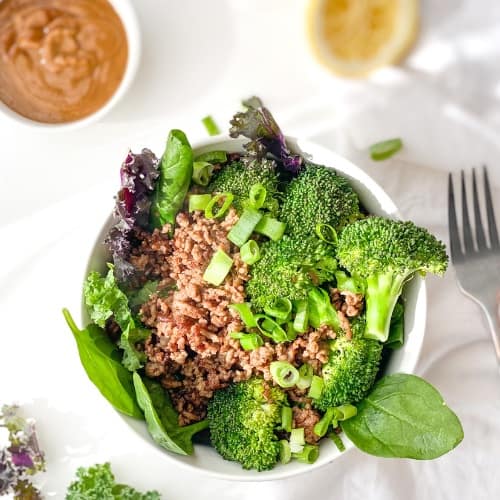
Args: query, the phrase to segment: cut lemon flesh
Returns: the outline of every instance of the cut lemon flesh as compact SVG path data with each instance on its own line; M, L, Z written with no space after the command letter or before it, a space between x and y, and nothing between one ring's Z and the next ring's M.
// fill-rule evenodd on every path
M407 52L415 40L418 29L419 11L418 0L310 0L307 24L308 35L313 49L320 62L338 74L351 77L364 76L380 67L397 63Z

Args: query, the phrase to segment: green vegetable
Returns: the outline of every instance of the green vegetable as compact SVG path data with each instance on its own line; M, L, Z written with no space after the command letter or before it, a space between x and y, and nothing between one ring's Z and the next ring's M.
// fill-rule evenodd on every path
M253 314L250 307L250 303L237 303L235 304L231 304L229 307L235 310L239 313L240 317L244 324L248 327L256 327L257 323Z
M397 302L394 308L391 319L390 323L388 340L386 341L385 346L391 349L396 349L402 347L404 343L404 308L403 303Z
M338 241L338 237L336 231L331 225L322 223L317 223L315 230L316 235L323 241L327 243L336 245Z
M214 151L210 151L202 153L194 158L194 162L199 162L220 163L225 163L227 160L227 152L220 150L216 150Z
M208 134L211 136L214 136L220 134L220 130L216 123L215 122L212 116L208 115L202 119L202 122L206 129Z
M273 160L262 159L264 160L242 161L232 162L216 173L208 187L208 191L213 192L231 192L235 196L233 205L240 214L245 207L251 207L249 200L251 188L256 184L261 184L266 191L266 198L264 203L261 208L270 212L271 215L276 215L278 210L278 203L277 199L278 191L278 179L276 171L276 164Z
M165 151L161 160L160 169L160 175L156 183L150 214L150 223L153 228L159 228L167 223L174 224L176 215L182 207L183 203L191 182L193 171L193 153L190 145L184 133L179 130L171 130L168 137Z
M284 388L289 388L295 386L299 379L299 373L297 369L292 365L288 362L282 361L273 361L270 365L270 372L273 379L275 383Z
M127 369L133 371L143 366L146 359L145 354L135 348L135 344L146 339L152 334L148 329L136 326L129 307L129 301L126 295L119 288L114 276L114 267L110 265L106 277L102 278L98 272L90 272L84 286L84 296L91 319L99 326L104 328L107 320L112 317L121 329L119 347L124 350L122 362Z
M265 216L260 219L260 220L255 227L255 232L263 235L269 237L272 241L277 241L282 238L285 231L286 225L282 222L278 220L271 217Z
M315 425L313 429L314 432L317 436L322 437L326 434L334 416L334 408L328 408L323 416Z
M262 184L258 183L251 186L249 194L249 203L251 207L257 210L261 208L264 204L266 199L267 193L266 188Z
M188 211L191 212L199 210L204 212L209 202L211 201L212 197L210 194L193 194L189 196L189 200Z
M373 160L378 161L384 160L392 156L402 148L403 144L401 138L395 138L373 144L370 148L370 155Z
M280 446L279 457L280 462L283 464L289 463L291 459L291 450L289 442L285 440L280 440L279 443Z
M263 335L273 339L275 343L284 342L289 340L286 332L276 321L265 315L254 315L259 330Z
M308 393L308 397L312 398L313 399L319 399L321 396L323 391L324 385L324 380L320 377L316 375L313 375L311 381L311 382Z
M295 302L295 306L296 312L293 324L294 329L298 332L303 333L307 331L309 324L309 308L307 300L299 300Z
M238 339L240 342L241 347L245 350L253 350L263 345L263 341L261 337L256 333L232 332L230 334L231 338Z
M193 453L192 439L193 435L208 427L208 421L204 420L182 427L178 425L178 416L172 405L169 397L167 393L160 384L151 380L146 378L142 379L138 373L134 371L133 378L133 382L138 404L143 411L149 432L154 440L161 446L166 449L177 454L188 455Z
M274 304L265 307L264 310L265 313L279 320L286 321L290 314L292 310L292 304L290 300L286 298L282 298L274 302Z
M364 295L366 286L364 280L347 275L344 271L335 271L336 286L341 292L346 291L353 293L360 294Z
M327 291L320 288L314 288L309 291L308 296L309 324L314 328L318 328L324 325L330 326L335 332L341 332L340 321L337 312L332 304Z
M290 444L293 446L304 446L305 444L305 433L304 428L293 428L290 433Z
M234 198L233 194L229 192L224 192L226 193L221 193L214 196L212 198L208 203L205 208L205 217L208 219L218 218L223 216L229 209ZM217 207L217 209L214 213L214 207ZM221 201L223 203L220 205Z
M288 234L301 238L308 237L315 235L318 224L328 225L338 232L346 225L361 217L358 197L347 180L326 167L312 164L307 164L303 170L286 187L283 201L280 210L279 220L286 223Z
M334 407L348 403L357 403L368 393L373 384L379 369L382 350L382 344L374 340L363 338L364 326L364 318L356 318L351 325L352 335L351 341L341 334L329 342L330 353L328 362L322 366L322 375L324 382L324 387L321 397L314 402L315 406L324 412L330 407Z
M341 438L334 430L329 436L332 440L336 446L339 451L341 452L345 451L345 446Z
M132 381L132 374L122 365L119 351L103 330L98 326L90 323L85 330L79 330L68 310L63 308L63 314L67 323L73 334L76 341L81 362L89 378L101 393L111 404L117 410L132 417L142 419L143 415L136 402L134 389Z
M404 374L395 374L386 376L377 382L370 393L358 406L358 415L342 423L342 428L350 440L361 450L376 456L421 459L434 459L455 448L463 440L463 429L457 417L447 406L438 391L427 382L417 376Z
M222 283L232 267L233 261L222 249L218 249L212 257L203 275L203 280L213 285L217 286Z
M271 306L279 299L286 298L293 301L306 299L309 291L318 284L333 279L336 266L334 248L314 237L302 239L294 238L285 235L278 241L267 241L260 246L261 258L252 267L250 271L250 279L247 283L246 291L256 311L261 311L264 307Z
M237 223L232 227L227 236L230 241L239 247L245 244L262 218L262 213L254 209L249 208L245 208L242 213Z
M69 485L66 495L66 500L160 500L160 494L155 491L150 491L145 493L141 493L129 486L122 484L117 484L109 463L93 465L87 468L79 467L76 472L77 479Z
M214 167L211 163L203 161L194 161L193 166L192 181L196 184L202 186L206 186L209 184L214 168Z
M292 457L296 459L301 462L308 464L312 464L316 461L319 456L319 446L315 445L306 444L301 451L296 453L292 453Z
M281 407L287 404L287 396L279 388L271 387L262 379L254 378L248 381L232 384L227 388L216 391L213 397L208 404L208 416L212 446L227 460L232 460L241 463L244 469L255 469L260 471L273 468L279 458L280 444L275 432L281 425Z
M350 404L344 404L333 408L334 412L334 419L340 421L344 421L355 416L357 413L357 408L354 406Z
M312 380L314 374L312 366L306 363L305 363L299 367L299 380L296 384L298 388L302 390L310 387Z
M441 275L446 271L448 261L445 246L425 229L418 227L413 223L390 220L379 217L369 217L347 226L340 235L337 251L337 256L341 265L352 274L366 280L366 325L365 336L383 342L388 339L391 316L404 284L416 274L424 275L428 272Z
M292 428L293 413L291 408L288 406L283 406L281 410L282 419L281 426L282 429L287 432L291 432Z
M137 311L144 303L148 301L151 295L157 292L159 283L159 281L147 281L139 290L128 293L128 305L132 311Z
M255 264L260 258L260 248L255 240L250 240L241 246L240 251L241 258L243 262L249 265Z

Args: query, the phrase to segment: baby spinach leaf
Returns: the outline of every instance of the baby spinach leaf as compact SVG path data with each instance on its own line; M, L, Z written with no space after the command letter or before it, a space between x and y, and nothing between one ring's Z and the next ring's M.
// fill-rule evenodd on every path
M153 228L157 228L161 227L166 223L174 224L176 215L181 208L190 185L193 171L193 152L185 134L179 130L171 130L168 137L165 151L161 160L160 169L160 175L155 188L150 214L150 223Z
M184 427L179 426L177 413L173 407L168 394L159 383L153 381L146 378L142 379L136 371L133 375L133 381L139 406L143 409L149 432L153 438L159 445L172 452L184 455L193 454L192 438L194 434L208 427L208 422L206 419Z
M89 378L103 395L118 411L135 418L143 419L143 415L136 401L132 375L121 363L121 356L116 346L108 337L102 328L94 324L88 325L86 329L80 330L76 325L68 310L63 308L63 314L69 327L74 335L77 345L81 362Z
M341 423L344 432L358 448L365 452L376 456L421 459L431 459L439 457L456 447L463 440L463 429L457 416L446 405L438 391L426 381L414 375L402 374L392 374L384 377L376 383L372 391L358 406L358 411L356 416Z

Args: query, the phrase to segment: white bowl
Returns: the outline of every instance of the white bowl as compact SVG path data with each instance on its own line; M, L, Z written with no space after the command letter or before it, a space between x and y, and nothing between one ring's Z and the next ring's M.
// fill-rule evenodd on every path
M100 108L93 113L81 119L69 122L61 123L46 123L33 120L22 115L13 110L0 100L0 114L17 123L35 129L47 131L64 131L77 129L98 121L113 108L116 104L125 94L131 85L137 72L140 58L141 48L141 40L139 24L132 0L108 0L120 18L123 24L127 39L128 47L128 54L126 67L122 80L114 93L108 101Z
M238 463L224 460L212 447L196 444L193 456L183 456L170 453L156 445L148 433L145 423L122 415L118 413L130 426L141 437L167 461L172 461L191 470L207 474L220 479L242 481L260 481L280 479L308 472L330 463L341 455L330 439L322 439L319 459L311 465L293 461L285 465L278 464L273 470L261 472L243 470ZM349 161L335 153L311 142L287 138L288 145L295 151L301 151L316 163L330 167L349 179L365 208L371 213L390 218L400 218L394 203L379 185L364 172ZM424 281L417 277L410 281L405 287L403 293L406 302L405 313L405 342L403 347L393 352L385 368L385 373L414 373L421 349L425 330L426 312L426 294ZM93 270L105 272L105 264L109 256L102 242L113 221L110 217L99 234L89 259L86 274ZM195 153L199 154L210 150L221 149L231 152L240 152L245 141L218 136L204 141L194 146ZM87 324L90 320L83 302L82 307L82 323ZM343 453L347 453L355 446L342 434L346 449Z

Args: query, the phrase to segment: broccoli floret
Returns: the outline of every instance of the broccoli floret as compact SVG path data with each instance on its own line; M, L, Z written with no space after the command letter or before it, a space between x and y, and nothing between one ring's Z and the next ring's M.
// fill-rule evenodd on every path
M271 469L277 463L279 452L279 442L275 432L281 423L281 407L288 404L286 395L279 388L268 386L263 379L256 378L243 382L233 384L226 388L215 392L208 405L208 416L211 440L212 444L224 459L240 462L244 469L255 469L259 471Z
M314 235L318 223L327 224L333 227L336 231L340 231L345 225L361 217L358 197L347 180L326 167L312 164L308 164L295 179L290 182L285 191L280 211L279 219L287 224L287 233L299 237Z
M441 275L446 271L448 260L444 244L438 240L425 229L418 227L411 222L394 221L377 217L370 217L347 226L342 232L338 243L337 252L339 263L351 273L366 280L365 298L366 302L366 324L365 337L385 342L388 338L390 322L394 307L405 283L416 273L424 275L428 272Z
M363 338L363 333L365 324L364 319L360 317L353 320L351 327L352 331L352 339L347 339L344 334L329 342L330 352L328 361L322 366L322 374L324 385L320 398L314 401L315 406L324 412L330 407L349 403L354 404L363 399L372 387L379 368L382 350L382 344L375 340Z
M334 247L314 237L300 239L284 235L279 241L268 241L261 246L261 259L252 266L250 272L250 278L246 286L246 292L249 297L254 308L259 310L272 305L279 299L287 298L291 300L305 299L312 288L324 282L332 280L337 267L335 258Z
M278 189L278 178L276 170L276 161L266 159L258 160L247 160L242 161L234 161L223 168L215 175L212 181L207 188L209 192L231 192L234 196L233 204L238 212L242 211L248 198L251 187L255 184L262 184L266 190L266 199L262 208L267 210L273 215L277 215L278 209L278 202L276 196Z

